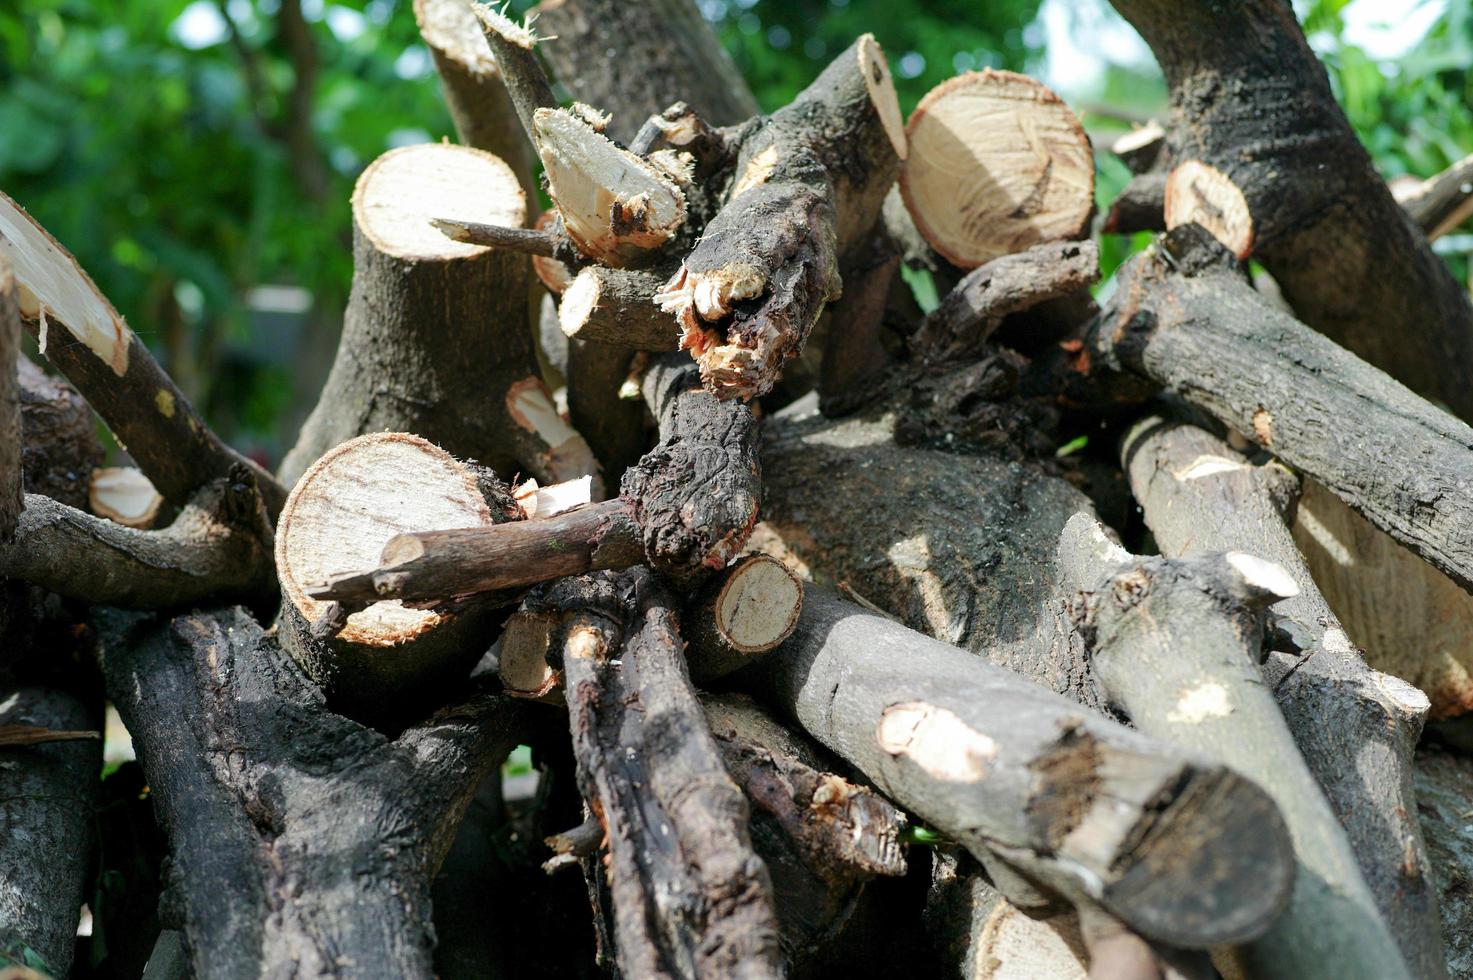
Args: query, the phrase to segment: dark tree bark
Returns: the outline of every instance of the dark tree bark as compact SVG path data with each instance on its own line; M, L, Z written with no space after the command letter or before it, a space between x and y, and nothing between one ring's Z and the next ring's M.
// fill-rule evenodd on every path
M505 476L528 471L544 482L560 482L595 470L586 442L559 417L538 374L527 322L527 259L521 254L452 242L429 225L428 218L442 216L445 196L453 194L463 217L517 226L526 218L523 196L512 173L499 160L474 149L432 144L389 151L362 174L354 193L354 283L335 364L316 406L280 470L285 481L295 483L312 463L333 447L366 432L403 431L429 438L461 458L475 460Z
M13 274L9 262L0 254L0 547L14 540L17 522L25 505L25 489L23 469L22 436L21 384L18 374L18 360L24 358L21 349L21 321Z
M17 941L37 952L57 978L70 975L81 906L87 897L84 890L93 852L95 808L101 768L101 738L95 730L87 737L10 747L0 741L0 840L0 948ZM75 695L49 686L0 686L0 728L19 724L61 732L84 732L99 727L100 712Z
M321 694L244 610L232 609L185 615L167 622L116 614L99 616L108 690L133 736L173 858L165 895L166 924L182 929L193 975L200 977L361 973L429 978L434 937L429 918L429 886L476 787L514 744L519 713L513 702L473 689L466 701L443 710L393 740L326 710Z
M1142 231L1162 231L1165 227L1164 209L1167 179L1168 174L1163 171L1145 173L1133 177L1111 204L1103 222L1101 230L1106 233L1131 234Z
M620 347L636 351L666 352L676 350L681 333L669 316L661 312L653 299L668 277L655 271L620 269L591 265L581 270L565 290L560 300L559 315L562 331L570 340L593 341L599 344L595 349L627 366L630 355L619 351Z
M667 593L643 571L603 580L572 580L562 587L571 598L583 586L598 594L604 610L579 612L567 629L564 655L570 723L583 796L604 828L614 906L616 951L621 972L632 977L774 977L782 975L770 876L749 840L747 802L727 773L685 669L677 620ZM633 616L626 624L610 617L623 604Z
M1324 69L1317 62L1287 0L1250 0L1229 4L1190 0L1111 0L1155 51L1171 91L1172 113L1167 136L1174 165L1200 161L1226 176L1246 200L1253 253L1274 277L1299 318L1417 392L1446 404L1461 418L1473 421L1473 389L1462 381L1473 371L1473 310L1463 290L1398 207L1333 97Z
M199 488L214 479L226 478L237 464L251 468L272 521L285 499L286 489L261 468L223 444L68 252L10 198L0 194L0 252L10 260L16 280L30 298L19 305L24 326L36 336L42 352L80 391L164 497L182 508Z
M1183 397L1327 486L1376 525L1468 589L1473 586L1473 507L1459 489L1473 480L1473 429L1410 391L1350 353L1274 308L1249 286L1220 247L1197 225L1169 232L1159 248L1131 261L1110 304L1093 327L1090 340L1095 366L1131 371Z
M1196 551L1241 551L1281 565L1299 586L1299 594L1273 604L1274 630L1290 633L1300 650L1271 654L1262 671L1298 747L1345 833L1363 876L1414 975L1432 977L1444 971L1435 897L1412 792L1412 756L1427 708L1427 698L1400 679L1372 670L1350 643L1295 546L1287 525L1298 489L1294 475L1276 461L1255 466L1211 433L1171 416L1146 418L1129 433L1122 452L1133 491L1158 546L1172 559Z
M819 742L856 767L887 796L979 856L999 858L1072 901L1097 901L1141 935L1189 948L1240 941L1260 935L1280 913L1292 882L1292 850L1280 816L1263 791L1220 765L1192 761L1177 750L1126 729L1019 676L809 587L797 631L766 663L766 695Z
M47 375L27 358L21 355L16 362L21 400L22 460L25 485L30 492L43 494L78 510L88 508L90 476L103 459L103 451L98 443L93 412L76 390L64 380Z
M1464 754L1426 745L1417 754L1415 780L1418 816L1426 839L1430 863L1430 878L1439 898L1442 931L1447 947L1447 974L1457 980L1473 977L1473 902L1470 898L1470 886L1473 882L1473 850L1466 831L1467 800L1473 797L1473 764Z

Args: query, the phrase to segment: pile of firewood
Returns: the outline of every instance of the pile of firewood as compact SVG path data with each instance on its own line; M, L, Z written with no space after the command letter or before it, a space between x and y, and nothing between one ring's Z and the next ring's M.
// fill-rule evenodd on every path
M1473 778L1455 720L1473 700L1473 306L1427 243L1469 214L1468 167L1394 194L1371 168L1285 0L1113 0L1157 52L1172 92L1171 118L1114 146L1137 178L1095 222L1093 146L1070 109L1036 80L992 70L952 78L903 119L880 45L861 36L789 105L764 116L689 0L548 0L533 26L466 0L415 0L462 142L386 152L361 175L353 199L355 276L337 357L316 408L275 476L222 443L69 254L14 202L0 194L0 705L0 976L66 975L98 838L111 859L149 869L94 912L114 960L157 976L819 976L1416 978L1473 975L1473 852L1464 833ZM97 781L104 696L130 731L147 789ZM1100 256L1090 233L1164 232L1094 299ZM500 764L518 743L534 749L536 792L505 796ZM138 467L98 469L95 410ZM942 299L923 314L900 269L928 273ZM20 348L23 328L69 385L34 368ZM553 207L538 217L537 162Z

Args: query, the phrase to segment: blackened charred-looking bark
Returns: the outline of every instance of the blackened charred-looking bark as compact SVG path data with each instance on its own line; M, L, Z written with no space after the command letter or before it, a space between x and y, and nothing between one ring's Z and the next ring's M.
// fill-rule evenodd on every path
M1273 307L1248 285L1224 250L1198 226L1188 225L1167 234L1156 248L1131 261L1110 304L1095 323L1089 341L1095 366L1130 371L1174 392L1324 484L1371 521L1467 589L1473 588L1473 502L1463 490L1473 482L1473 428L1412 393L1383 373Z
M899 833L906 823L903 814L884 798L835 774L814 746L742 695L704 696L701 702L728 772L745 793L752 814L749 828L755 849L771 873L783 954L790 970L817 955L841 931L854 909L867 881L878 875L901 876L908 872Z
M774 418L766 424L764 521L821 586L847 586L914 629L969 650L1092 708L1104 707L1089 675L1088 665L1056 589L1053 556L1060 532L1075 512L1094 513L1088 499L1064 482L1026 465L893 445L885 423L855 419L834 423L810 416Z
M21 322L14 277L8 261L0 254L0 546L13 540L17 522L25 503L22 452L21 389L17 361L23 357L21 350Z
M1258 668L1264 608L1298 592L1296 584L1282 567L1245 553L1199 553L1183 559L1135 558L1106 539L1099 526L1083 516L1072 519L1060 542L1060 567L1072 571L1081 593L1078 616L1091 642L1091 662L1099 683L1142 731L1219 761L1254 779L1275 800L1294 841L1297 868L1290 905L1266 933L1240 946L1233 955L1249 976L1407 978L1411 976L1360 872L1349 843L1303 759Z
M644 408L639 399L623 397L623 390L630 377L636 351L627 347L589 340L567 339L566 375L569 419L576 430L586 438L598 461L606 490L611 493L627 471L648 447L649 437ZM667 320L671 335L677 331Z
M44 494L64 504L82 510L88 507L91 471L103 461L103 453L97 439L93 412L76 389L62 379L48 375L22 355L16 361L20 392L22 439L22 462L25 486L29 492Z
M569 717L583 796L604 827L615 916L615 942L620 971L631 977L739 976L756 978L782 975L769 872L748 840L748 803L725 769L685 669L677 620L668 596L646 571L635 570L594 587L615 590L628 608L629 622L619 624L599 615L570 628L564 650Z
M1112 0L1116 8L1139 30L1158 58L1171 91L1172 113L1168 141L1174 164L1201 162L1225 174L1246 199L1254 255L1274 277L1299 318L1422 395L1445 403L1464 420L1473 420L1473 389L1464 382L1473 370L1473 311L1463 290L1398 207L1334 99L1325 71L1317 62L1287 0L1247 0L1235 3L1164 0Z
M1008 671L809 587L798 629L764 667L766 695L818 741L856 767L890 798L979 856L997 857L1074 902L1097 901L1139 934L1189 948L1243 941L1262 933L1281 911L1293 880L1293 852L1280 815L1261 789L1222 766L1190 759L1172 747L1135 733Z
M1151 172L1135 176L1130 180L1111 204L1103 223L1101 230L1107 233L1128 234L1143 231L1160 232L1165 226L1164 212L1167 177L1166 172Z
M1428 700L1404 681L1371 669L1347 638L1297 550L1287 524L1298 490L1298 479L1276 460L1254 465L1213 434L1173 415L1143 419L1127 436L1122 452L1132 488L1159 549L1172 559L1200 550L1245 552L1281 565L1299 586L1300 592L1269 607L1273 631L1291 636L1296 650L1270 653L1262 671L1298 747L1344 831L1378 907L1415 975L1433 977L1444 971L1433 883L1417 820L1412 787L1412 759Z
M519 711L513 702L478 690L392 740L328 711L321 694L243 609L193 613L167 622L112 613L98 616L108 690L131 732L172 854L164 907L182 930L192 973L201 978L354 973L430 978L434 937L429 918L429 883L451 843L456 825L480 782L514 744Z
M541 47L557 78L576 99L611 113L609 136L628 144L649 116L659 113L676 100L683 100L714 125L735 124L758 113L758 107L746 83L692 0L647 0L638 4L617 0L545 0L536 8L538 29L553 39Z
M695 365L678 353L653 361L642 382L646 401L660 423L661 442L625 474L621 494L631 505L642 535L647 559L655 569L683 581L695 579L723 566L742 549L757 519L762 493L762 469L758 454L759 428L749 408L739 402L721 401L700 387Z
M0 949L18 941L39 955L56 978L70 975L80 909L87 897L84 888L93 852L95 808L101 768L101 737L94 732L95 737L0 748L0 772L4 772L0 801L0 824L4 834L0 857ZM83 732L100 727L100 710L71 693L50 687L0 685L0 726L24 725L64 732Z

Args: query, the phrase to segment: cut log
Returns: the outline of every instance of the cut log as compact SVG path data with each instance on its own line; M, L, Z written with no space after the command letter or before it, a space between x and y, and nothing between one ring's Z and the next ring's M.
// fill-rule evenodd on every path
M645 399L661 424L662 442L626 474L621 497L548 518L495 528L440 524L451 530L411 531L394 536L384 547L375 569L370 559L359 563L366 571L322 575L306 583L306 594L320 601L358 602L391 599L435 603L454 597L526 585L583 572L625 568L643 561L681 584L697 583L740 552L756 520L761 490L761 469L757 454L758 429L750 412L743 404L721 401L697 386L697 368L681 355L669 355L651 365L644 379Z
M570 339L589 341L629 350L658 351L676 351L680 338L680 330L655 304L653 298L660 290L667 277L653 271L613 269L591 264L581 270L563 292L559 305L559 320L563 333Z
M1158 121L1153 119L1116 139L1109 149L1136 175L1145 174L1155 169L1165 150L1167 133Z
M1289 905L1265 933L1235 950L1232 956L1245 976L1408 978L1412 976L1361 875L1353 850L1296 746L1258 667L1262 641L1262 611L1271 603L1297 595L1299 588L1284 567L1241 552L1205 553L1182 559L1135 558L1108 540L1098 524L1081 515L1071 520L1060 542L1060 567L1077 570L1081 599L1076 615L1093 640L1091 662L1099 683L1142 731L1219 761L1255 780L1275 801L1293 839L1298 868Z
M1142 231L1158 232L1165 229L1165 199L1168 176L1167 172L1150 172L1133 177L1111 204L1102 225L1102 231L1106 233L1131 234Z
M822 744L856 767L890 798L975 854L999 858L1076 903L1095 901L1145 937L1190 948L1245 941L1268 929L1283 907L1294 878L1291 844L1277 809L1261 789L1221 765L1197 761L1039 687L1026 679L809 587L798 629L765 663L770 698Z
M296 485L280 517L274 558L283 596L280 634L283 646L323 690L336 711L375 719L412 716L463 680L490 642L486 609L436 610L410 608L398 600L375 601L373 593L349 609L313 597L306 588L344 570L373 566L386 543L400 533L434 528L486 526L520 517L520 507L505 488L426 441L408 434L386 433L363 436L343 444L317 461Z
M633 571L619 580L589 586L621 592L632 606L627 624L602 617L570 632L564 651L569 710L580 790L604 828L615 917L615 943L620 972L631 977L739 976L756 978L781 976L778 932L768 871L749 841L747 800L728 775L684 667L676 616L668 598L647 571Z
M1092 242L1043 243L1021 252L992 259L963 278L924 322L911 344L921 357L931 361L953 360L968 356L975 357L1005 316L1029 309L1048 300L1072 294L1093 284L1099 277L1099 248Z
M707 388L723 397L749 398L770 392L784 361L798 355L825 305L840 294L838 258L867 239L907 148L895 93L883 52L871 34L862 36L789 105L754 125L743 138L727 198L657 299L667 312L674 313L683 331L682 344L700 364Z
M558 690L562 686L563 672L551 662L554 642L561 623L558 616L551 610L524 607L507 619L502 629L497 658L497 671L504 689L511 696L530 699L562 698Z
M79 510L89 508L89 475L102 462L103 452L98 442L93 412L75 388L63 379L49 376L23 355L16 360L20 392L24 483L30 492L43 494Z
M533 179L533 151L527 141L480 24L472 10L472 0L414 0L414 11L419 31L434 60L442 85L442 90L460 143L488 152L503 160L515 173L532 209L536 209L536 185Z
M29 494L14 544L0 546L0 576L17 579L81 601L127 608L168 609L217 598L268 604L273 591L272 534L252 473L242 463L223 479L210 481L195 494L166 529L140 530L80 511L45 496Z
M229 608L161 622L116 614L98 617L108 691L129 729L171 851L169 908L183 931L191 975L204 978L365 972L426 980L433 976L430 885L476 788L513 746L524 720L516 703L472 686L462 701L391 740L326 709L320 692L246 612Z
M214 479L227 478L235 465L249 466L273 520L287 493L273 477L226 445L214 433L74 259L12 199L0 193L0 255L9 260L19 287L19 308L24 325L36 336L42 353L76 386L164 497L181 508L199 488Z
M1441 173L1413 185L1399 193L1393 185L1392 192L1397 202L1424 231L1430 242L1461 226L1473 213L1473 155L1458 161Z
M538 278L553 296L559 296L572 280L574 273L564 262L557 259L538 255L534 253L532 259L533 268ZM536 230L553 234L561 240L567 238L561 230L560 219L555 208L543 213L538 219L535 226Z
M14 541L16 526L25 503L22 440L21 382L18 376L18 360L23 357L21 346L21 320L15 279L8 259L0 252L0 547Z
M550 484L597 472L585 441L559 417L538 374L527 321L527 260L523 255L450 241L429 223L429 218L449 214L493 224L520 226L526 214L522 192L508 166L484 151L450 145L430 144L394 149L370 165L358 179L353 198L355 275L336 360L317 404L281 468L282 477L293 484L322 454L358 435L379 431L405 431L430 439L462 458L473 459L506 476L525 471Z
M92 513L128 527L146 529L154 526L164 503L163 499L148 479L136 467L106 467L93 470L88 488L88 506Z
M102 760L101 740L95 737L19 747L0 746L0 771L4 772L4 791L0 795L0 817L5 823L6 845L0 847L0 880L4 885L4 900L0 902L0 949L10 950L16 942L35 952L45 963L48 976L67 977L71 972L80 908L90 898L87 891L95 842L95 811ZM0 725L28 725L50 730L95 729L100 721L100 701L91 707L71 694L51 687L25 686L0 688Z
M1323 792L1356 857L1362 875L1415 976L1438 976L1443 959L1435 899L1412 792L1412 759L1428 701L1400 679L1370 669L1348 639L1291 539L1286 522L1296 497L1297 479L1277 461L1255 466L1211 433L1175 418L1150 417L1133 428L1123 444L1123 455L1131 486L1159 548L1172 559L1201 550L1247 552L1283 566L1301 590L1270 607L1280 630L1290 629L1301 650L1270 654L1263 673L1304 759Z
M918 104L906 128L911 151L900 174L900 188L916 226L935 250L952 263L966 270L1040 243L1079 237L1085 233L1093 210L1094 160L1088 137L1070 109L1046 86L1018 73L990 69L962 74L933 89Z
M1423 396L1441 401L1463 420L1473 422L1473 388L1463 382L1473 371L1473 309L1462 287L1401 212L1334 97L1326 75L1296 21L1289 0L1249 0L1228 4L1158 0L1111 0L1154 50L1171 92L1171 116L1166 126L1173 168L1201 165L1227 181L1218 194L1241 199L1253 228L1254 256L1274 277L1297 317ZM1224 243L1236 251L1243 241L1239 236Z
M778 559L760 554L738 560L697 597L689 618L687 658L692 679L700 685L748 666L791 635L801 611L803 593L800 579Z
M613 138L629 144L645 120L678 99L686 101L700 115L718 125L734 124L757 114L758 107L745 82L708 23L691 0L648 0L634 4L615 0L545 0L536 9L539 24L553 39L541 48L559 81L576 99L612 113L609 132ZM610 49L618 52L617 58L605 55Z
M1130 261L1113 298L1092 329L1089 354L1096 370L1123 369L1171 390L1325 485L1378 526L1467 589L1473 586L1473 501L1460 489L1473 483L1473 429L1272 306L1245 282L1221 245L1198 225L1187 225L1167 234L1158 247Z
M827 768L813 745L769 715L748 698L738 695L701 698L701 704L727 771L745 794L751 811L750 832L754 850L767 866L772 882L782 950L790 975L821 954L825 945L834 941L858 903L866 883L877 876L903 877L908 869L899 835L906 822L903 814L878 794L849 782Z

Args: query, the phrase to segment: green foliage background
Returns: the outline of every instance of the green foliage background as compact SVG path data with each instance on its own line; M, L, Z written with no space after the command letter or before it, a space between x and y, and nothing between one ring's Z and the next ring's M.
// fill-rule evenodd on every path
M454 135L427 55L420 44L408 0L207 0L205 6L234 25L219 44L188 48L176 28L190 0L25 0L0 6L0 184L70 248L190 394L229 437L274 459L328 359L351 275L348 198L360 168L393 145ZM931 87L961 70L990 66L1037 72L1044 51L1036 0L699 0L766 109L782 105L859 32L873 31L889 54L906 112ZM1470 68L1473 63L1473 11L1465 0L1448 1L1427 38L1397 64L1379 64L1344 38L1344 0L1313 0L1298 9L1352 121L1386 175L1431 175L1473 149ZM1112 66L1092 92L1070 98L1077 110L1107 105L1117 112L1083 112L1088 130L1100 140L1122 130L1120 115L1145 118L1161 110L1165 95L1153 66ZM313 298L305 319L309 341L293 361L246 355L270 342L252 334L246 296L259 284L299 285ZM1106 154L1101 158L1100 197L1108 199L1126 179L1123 168ZM1109 244L1110 265L1139 242ZM310 38L309 60L292 39ZM1467 248L1453 235L1448 251Z

